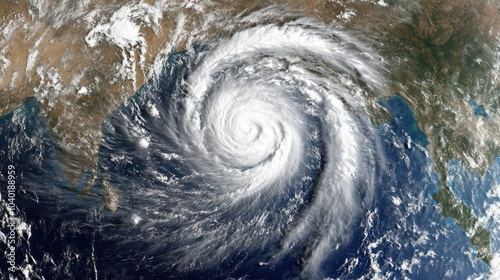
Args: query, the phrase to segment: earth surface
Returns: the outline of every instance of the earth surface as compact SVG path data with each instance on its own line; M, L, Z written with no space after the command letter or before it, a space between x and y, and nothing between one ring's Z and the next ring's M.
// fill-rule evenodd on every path
M8 1L0 6L0 220L0 279L498 279L500 275L500 13L500 2L487 0L353 1Z

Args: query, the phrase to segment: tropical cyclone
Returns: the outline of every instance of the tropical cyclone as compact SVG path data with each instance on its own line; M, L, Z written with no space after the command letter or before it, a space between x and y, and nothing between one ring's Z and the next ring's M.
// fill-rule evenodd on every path
M113 181L118 185L133 185L122 190L125 207L140 212L160 229L144 248L164 251L165 263L182 271L196 269L215 267L241 252L264 251L272 256L270 263L278 262L291 250L300 250L304 278L314 279L328 255L352 237L348 231L371 203L384 161L375 131L364 111L366 93L378 94L384 89L386 81L380 57L347 32L326 28L313 20L300 18L283 23L267 22L267 15L276 13L276 9L266 9L241 19L251 27L242 29L229 38L190 48L185 52L172 54L161 75L144 85L135 97L104 123L103 162L112 171L122 163L111 160L116 154L134 158L141 163L141 176L150 180L136 182L125 174L114 173ZM164 155L176 155L176 162L169 162ZM129 199L140 192L141 198ZM170 184L165 178L180 182ZM279 243L279 249L268 249Z
M96 175L98 150L102 139L101 125L108 115L126 101L143 84L158 72L165 57L173 50L180 50L189 45L234 33L240 26L234 18L271 5L281 6L297 11L297 16L315 17L328 25L357 31L372 39L373 47L383 53L392 76L393 88L387 95L398 94L405 99L417 117L419 126L431 140L430 151L440 176L440 192L435 196L445 215L451 216L468 231L474 244L479 246L484 260L489 260L488 233L480 227L469 209L455 199L446 182L447 164L451 159L458 159L473 170L484 171L500 151L498 139L499 124L498 72L500 65L498 56L499 9L497 1L450 0L444 1L329 1L216 1L197 3L190 1L146 1L134 4L118 1L10 1L2 4L0 11L1 19L0 54L0 114L7 114L29 97L36 97L40 102L43 114L59 147L60 155L72 189L90 166L93 179ZM475 115L471 100L483 106L490 119ZM373 105L374 120L383 114ZM91 192L92 178L83 192ZM374 104L380 96L371 96Z

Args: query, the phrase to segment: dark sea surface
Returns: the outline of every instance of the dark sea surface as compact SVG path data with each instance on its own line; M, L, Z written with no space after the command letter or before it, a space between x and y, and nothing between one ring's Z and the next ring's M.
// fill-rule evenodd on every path
M147 84L140 92L147 92L148 87L158 86L162 95L139 94L109 117L109 121L103 125L104 141L99 160L99 178L95 184L91 195L83 197L70 189L57 153L57 148L40 113L36 99L30 99L14 112L0 119L0 168L2 172L2 200L7 196L5 175L9 164L16 166L16 216L31 227L17 238L16 265L26 271L30 270L32 279L194 279L292 279L297 277L301 270L300 250L289 252L273 265L260 265L259 261L266 262L279 243L262 239L269 247L257 248L253 251L237 252L215 267L198 269L194 263L190 272L178 270L167 255L176 248L169 247L169 234L175 234L176 229L153 223L152 208L157 207L157 211L175 211L175 205L151 204L152 199L141 196L140 188L164 188L165 184L156 184L144 169L153 166L171 178L186 178L174 183L183 185L185 192L184 197L196 203L194 191L203 183L202 176L189 177L192 171L181 159L166 160L155 155L148 155L129 134L130 128L117 126L117 118L146 117L139 122L156 124L147 129L163 129L161 121L149 119L144 111L152 104L159 107L165 102L172 102L172 88L181 87L175 77L186 75L186 67L170 67L161 84ZM391 121L376 128L386 163L380 172L373 201L355 223L349 241L338 248L322 265L324 277L347 279L373 279L376 275L389 279L464 279L472 275L487 274L489 267L475 257L476 252L463 230L442 215L431 195L437 191L437 177L427 150L428 140L418 128L412 112L400 97L394 97L380 102L392 115ZM455 194L478 214L485 214L481 203L489 199L483 194L496 176L496 169L491 171L483 178L464 169L458 163L452 162L449 170L455 176L451 184ZM103 208L101 195L104 170L108 173L110 182L121 195L119 208L114 214ZM161 134L148 131L160 138L150 138L151 145L160 145L163 152L169 150L168 143L162 143ZM3 279L7 279L7 263L2 260L0 264ZM173 55L167 63L183 66L179 57ZM314 178L321 175L317 168L303 172ZM458 181L457 176L472 188L460 188L453 183ZM297 188L307 192L313 192L313 183ZM321 150L328 143L310 142ZM7 234L8 228L2 223L1 233ZM127 157L112 160L117 153ZM5 252L5 244L0 242L0 249ZM167 224L175 228L175 221ZM135 222L133 217L144 217ZM160 110L160 114L169 112Z

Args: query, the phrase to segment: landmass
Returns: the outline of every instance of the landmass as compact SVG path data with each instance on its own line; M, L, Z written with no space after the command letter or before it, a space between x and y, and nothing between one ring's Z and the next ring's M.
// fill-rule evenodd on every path
M372 113L379 122L386 118L386 114L376 101L386 96L399 95L405 100L414 113L421 130L425 132L430 141L429 151L440 176L440 189L434 196L444 216L452 217L457 224L464 228L479 251L478 256L488 263L491 257L488 231L480 225L473 212L463 203L456 199L446 180L448 161L458 159L470 169L482 173L492 164L494 158L500 154L500 119L497 114L500 104L498 41L500 26L499 3L495 1L459 0L383 1L317 1L153 1L21 1L10 0L3 3L0 12L0 115L6 115L30 97L36 97L40 103L42 113L59 148L59 156L68 177L68 188L74 190L84 173L90 169L91 177L81 192L88 195L97 176L98 153L102 138L101 125L113 111L126 102L144 83L158 72L163 61L171 51L184 49L191 44L229 35L240 27L234 18L270 6L284 7L333 27L345 28L363 34L369 44L386 58L385 65L391 83L383 94L371 96ZM109 210L116 210L119 193L109 185L104 188L103 199ZM476 114L472 101L481 106L489 118Z
M450 217L461 227L465 229L473 245L478 248L478 256L488 264L492 257L490 246L490 232L480 225L478 219L471 210L461 201L457 200L447 183L448 162L454 159L458 159L471 170L484 174L500 153L500 144L498 136L500 129L500 121L498 117L485 118L484 114L477 114L471 100L483 106L487 114L497 114L499 106L498 98L499 82L497 75L498 67L498 36L500 28L499 4L485 1L443 1L423 0L417 5L404 1L395 4L392 0L393 10L406 11L402 14L389 14L383 11L372 13L374 21L381 17L386 19L388 24L384 26L373 25L367 34L384 34L375 44L379 50L391 59L388 64L393 84L391 93L402 96L414 113L420 129L425 132L430 141L430 152L440 176L438 192L433 196L440 207L444 216ZM352 25L361 29L360 23L353 20ZM408 5L406 9L400 5Z

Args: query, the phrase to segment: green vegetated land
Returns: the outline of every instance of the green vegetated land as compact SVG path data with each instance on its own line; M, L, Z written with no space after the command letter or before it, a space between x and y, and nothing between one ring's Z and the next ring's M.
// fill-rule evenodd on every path
M385 55L393 58L391 62L396 70L391 69L391 80L395 81L397 90L413 111L421 130L425 132L431 142L429 149L436 166L436 171L440 174L439 191L433 196L445 217L450 217L461 227L465 229L470 238L472 245L478 248L478 257L488 264L492 258L490 246L490 232L481 225L470 208L456 198L446 182L448 168L447 163L454 159L458 159L470 169L483 174L493 163L495 156L500 155L500 146L494 131L498 131L498 120L494 119L488 120L482 116L475 116L469 100L479 100L487 111L494 112L500 107L496 95L500 87L494 81L494 64L497 42L494 30L498 22L490 22L491 17L498 18L498 4L493 8L485 1L444 1L422 0L421 7L412 12L410 21L396 23L385 32L385 44L380 48ZM487 14L494 11L495 15L486 17ZM477 130L479 121L482 125L481 130Z
M488 264L492 259L489 231L480 225L479 221L470 208L455 197L447 182L448 162L455 159L459 160L469 169L482 174L493 164L496 156L500 155L500 120L495 117L500 108L500 90L499 79L495 77L495 62L499 61L500 7L500 2L479 0L427 0L413 1L401 0L399 1L386 1L390 6L377 8L367 3L355 2L352 8L362 16L358 16L346 24L349 29L360 30L368 37L372 39L373 45L386 58L385 65L389 76L390 88L385 96L397 94L403 98L413 112L419 127L427 136L430 142L429 151L440 177L439 191L433 196L445 217L450 217L467 232L473 246L478 248L478 257ZM477 103L484 111L484 115L475 115L471 100ZM373 117L377 123L384 120L384 114L379 114Z

